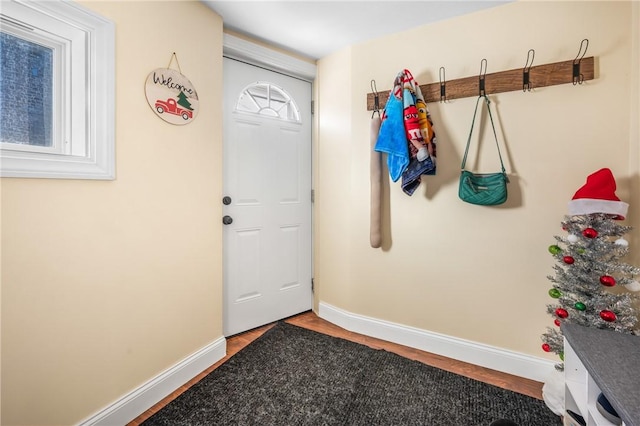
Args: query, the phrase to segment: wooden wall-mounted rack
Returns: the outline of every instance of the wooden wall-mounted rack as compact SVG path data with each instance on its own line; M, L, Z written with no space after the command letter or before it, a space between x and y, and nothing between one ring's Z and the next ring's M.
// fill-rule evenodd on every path
M481 81L484 77L484 91L487 95L511 91L526 90L524 84L525 72L528 72L530 87L534 89L549 86L570 83L577 84L585 81L594 79L594 57L587 57L573 60L516 69L488 74L482 74L482 63L480 75L435 83L420 85L426 103L441 101L441 88L444 83L446 100L468 97L479 96ZM383 110L389 95L390 91L378 92L379 104L379 109ZM375 111L375 93L367 93L367 111ZM578 77L574 77L577 73Z

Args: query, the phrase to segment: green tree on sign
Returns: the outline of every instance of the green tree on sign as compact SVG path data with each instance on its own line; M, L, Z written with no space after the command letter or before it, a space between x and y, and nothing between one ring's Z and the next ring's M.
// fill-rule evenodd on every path
M191 106L191 105L187 99L187 97L181 90L178 96L178 101L177 103L186 109L193 111L193 109Z

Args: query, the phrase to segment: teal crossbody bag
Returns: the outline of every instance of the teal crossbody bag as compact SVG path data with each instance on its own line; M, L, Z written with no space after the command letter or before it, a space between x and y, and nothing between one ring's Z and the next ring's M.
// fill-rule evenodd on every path
M491 111L489 98L485 95L480 95L477 101L472 123L466 147L461 166L461 174L459 184L459 198L468 203L479 205L500 205L507 201L507 184L509 180L507 176L501 155ZM481 99L484 99L489 115L497 148L501 166L501 172L493 173L475 173L465 170L465 166L469 149L478 106Z

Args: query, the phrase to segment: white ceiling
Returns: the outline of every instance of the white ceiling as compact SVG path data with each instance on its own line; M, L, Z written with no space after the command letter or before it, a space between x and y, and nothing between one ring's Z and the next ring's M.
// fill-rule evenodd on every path
M474 12L479 10L504 4L512 0L497 0L493 1L477 0L445 0L383 1L369 0L343 1L317 0L313 1L299 0L278 1L274 0L247 1L243 0L200 0L223 17L224 27L296 53L312 59L318 59L350 45L355 44L430 23Z

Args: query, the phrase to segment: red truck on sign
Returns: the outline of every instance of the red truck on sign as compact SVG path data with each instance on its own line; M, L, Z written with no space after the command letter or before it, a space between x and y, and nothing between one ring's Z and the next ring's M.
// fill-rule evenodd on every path
M175 99L170 98L165 101L157 100L155 104L156 111L161 114L165 112L175 115L179 115L185 120L191 119L193 114L191 110L184 109L177 105L177 103Z

